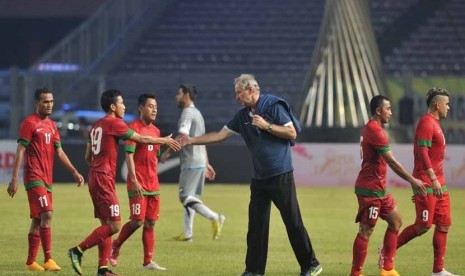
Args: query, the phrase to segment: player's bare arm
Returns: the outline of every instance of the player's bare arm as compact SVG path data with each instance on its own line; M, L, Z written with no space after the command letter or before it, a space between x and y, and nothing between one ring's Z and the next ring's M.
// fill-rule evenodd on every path
M407 171L395 158L392 153L392 151L389 151L382 154L383 157L391 169L398 175L405 180L409 182L414 190L418 192L418 194L422 195L426 195L426 189L423 182L419 179L415 178L410 174Z
M433 194L438 198L442 198L443 194L441 185L438 180L434 171L431 166L431 161L428 154L429 148L427 147L420 147L419 151L420 157L424 165L427 169L425 171L426 175L428 176L431 181L431 186L433 190Z
M17 179L19 175L20 167L22 163L24 155L26 148L20 143L18 143L15 161L14 164L14 168L11 180L9 184L7 190L8 195L13 198L17 191L18 186Z
M88 142L86 146L85 160L88 166L90 166L92 162L91 146L92 145Z
M427 174L431 181L431 186L433 190L433 194L438 198L442 198L443 194L442 188L440 183L436 176L436 175L433 169L431 168L429 168L425 170Z
M297 133L293 124L286 125L286 126L274 124L265 120L264 118L258 115L254 115L252 119L252 125L253 125L260 129L264 131L267 131L280 138L285 139L293 140L297 138Z
M144 191L142 187L139 183L136 176L135 169L135 163L133 157L134 157L134 153L130 152L126 152L126 163L128 170L128 176L130 179L132 184L130 189L135 197L137 198L141 198L142 196L142 192Z
M220 131L216 132L212 132L201 136L193 137L185 136L180 138L180 143L182 147L192 145L201 145L214 143L223 141L231 137L234 134L226 128L222 128Z
M208 153L206 149L205 148L206 154L205 153L206 158L206 162L205 177L209 180L211 181L215 179L216 175L216 173L214 169L209 162Z
M79 187L84 183L84 179L83 177L72 164L68 157L61 147L56 149L57 157L58 159L66 169L72 173L73 175L74 180L78 183L78 187Z
M164 151L162 155L160 156L159 161L163 163L171 156L172 152L172 151L169 147L168 149ZM175 140L179 142L184 135L185 137L185 134L181 134L181 133L176 136Z
M135 132L134 133L129 139L138 143L147 144L156 144L165 145L167 146L172 150L176 152L180 150L181 148L180 144L177 141L172 138L172 134L169 135L164 137L152 137L154 136L141 135Z

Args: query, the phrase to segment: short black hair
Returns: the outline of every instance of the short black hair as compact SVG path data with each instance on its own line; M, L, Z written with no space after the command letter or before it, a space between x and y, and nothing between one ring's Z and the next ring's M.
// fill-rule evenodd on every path
M449 97L449 92L445 89L439 87L435 87L430 89L429 89L426 96L426 101L427 107L429 107L431 103L436 96L445 96Z
M152 99L157 100L156 96L154 94L148 93L145 93L141 94L138 98L138 105L141 106L145 105L145 104L147 100L148 99Z
M115 89L111 89L103 92L101 96L100 103L102 108L106 113L109 112L111 104L116 104L116 100L118 96L122 96L122 95L121 91Z
M375 115L376 114L376 110L377 108L382 106L383 101L391 101L385 96L381 95L377 95L373 97L370 102L370 109L371 115Z
M36 89L36 90L34 94L34 99L37 101L41 100L40 99L41 94L44 94L53 93L52 90L47 87L43 87Z
M189 94L191 101L194 101L197 95L197 91L195 86L191 84L181 84L180 87L184 94Z

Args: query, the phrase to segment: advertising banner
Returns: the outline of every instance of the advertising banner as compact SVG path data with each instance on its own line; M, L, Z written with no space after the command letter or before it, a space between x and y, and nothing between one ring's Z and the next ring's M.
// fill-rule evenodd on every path
M9 183L12 175L17 146L17 142L14 140L0 140L0 183ZM23 179L22 170L22 165L21 167L20 174L18 178L19 183L22 183Z
M361 167L360 148L359 144L347 144L301 143L296 145L292 148L293 154L293 161L295 178L297 185L306 186L353 186ZM465 147L460 145L447 145L443 168L448 186L453 187L465 187ZM391 149L395 157L409 172L413 171L413 144L391 144ZM387 185L393 187L409 187L409 183L402 179L390 169L388 169Z

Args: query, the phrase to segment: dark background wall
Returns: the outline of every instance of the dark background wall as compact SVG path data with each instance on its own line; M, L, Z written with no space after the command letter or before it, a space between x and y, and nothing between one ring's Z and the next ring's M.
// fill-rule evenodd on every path
M252 166L249 153L245 145L241 144L235 144L231 145L225 144L220 144L207 146L209 161L216 170L217 176L214 183L249 183L252 175ZM63 144L63 148L72 162L85 178L87 183L88 166L84 163L85 149L85 144ZM64 169L57 159L54 168L54 182L72 182L73 179L70 173ZM159 179L160 183L174 183L178 182L179 176L179 166L159 175ZM117 182L123 182L120 171L124 161L124 153L123 146L120 146L118 155Z
M0 68L7 68L12 66L16 66L22 68L26 68L30 65L60 40L92 14L105 0L81 0L77 1L47 0L34 1L26 0L0 0L0 36L3 40L0 44Z

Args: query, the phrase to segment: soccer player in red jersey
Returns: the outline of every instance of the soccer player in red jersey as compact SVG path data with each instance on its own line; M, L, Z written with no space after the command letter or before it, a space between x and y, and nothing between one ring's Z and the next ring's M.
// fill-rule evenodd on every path
M84 251L97 245L99 249L98 276L110 276L117 275L108 269L108 260L110 256L112 247L111 236L119 231L121 227L121 222L119 202L115 189L118 142L119 139L134 141L138 143L155 145L160 144L166 145L176 152L180 149L180 144L169 136L165 137L156 137L145 135L141 135L128 127L122 119L125 112L125 108L121 92L117 90L106 90L101 97L101 107L108 114L93 124L87 146L85 159L90 166L89 175L89 192L93 201L95 217L100 220L101 226L97 228L77 246L70 249L68 253L70 258L73 269L81 276L83 272L81 266L82 255Z
M167 270L152 260L155 242L155 237L154 226L159 217L159 191L160 187L157 174L158 161L157 159L160 148L160 145L144 144L139 144L133 141L125 140L126 161L128 169L127 188L129 198L130 210L130 221L124 225L117 239L113 241L111 255L109 261L112 266L117 266L120 249L124 242L139 228L143 225L142 236L144 255L143 268L151 270ZM151 94L141 94L138 99L140 118L130 123L129 127L135 131L143 135L149 135L155 137L160 137L160 130L153 124L157 115L157 103L155 95Z
M426 103L428 107L428 111L419 121L415 132L414 145L414 168L413 175L425 182L427 193L425 197L414 192L413 200L415 204L416 212L416 219L414 223L403 230L398 239L398 248L409 242L411 240L427 232L431 227L433 223L436 225L433 237L434 258L432 276L455 276L444 269L444 264L446 249L447 233L451 224L450 203L449 194L447 190L446 181L443 171L443 162L446 145L444 134L440 126L439 121L446 118L449 108L449 94L447 90L440 88L433 88L428 91Z
M395 270L393 262L396 250L398 232L402 223L400 214L397 209L396 202L392 195L386 191L386 182L387 164L398 175L410 183L414 191L420 194L426 194L425 188L421 180L415 178L407 172L403 166L397 161L393 155L386 135L382 127L385 124L389 122L392 114L390 100L383 96L379 95L372 98L370 102L371 119L363 128L360 142L361 144L361 150L362 166L355 184L355 193L357 196L359 206L356 220L359 224L359 229L353 245L353 259L352 263L351 276L361 276L361 272L367 253L369 238L372 233L379 217L389 223L383 241L383 263L380 274L382 276L399 276L398 272Z
M52 258L51 249L51 222L53 210L52 201L53 168L55 152L58 159L68 171L72 173L76 182L81 186L84 181L83 177L74 167L61 147L60 135L54 122L49 117L52 113L54 103L53 92L47 88L40 88L35 91L34 95L36 111L24 119L21 123L13 174L7 190L8 194L12 197L16 194L18 186L17 180L19 173L21 164L24 157L24 183L27 193L29 202L31 222L28 237L28 257L26 263L25 269L35 271L60 271L61 269ZM44 254L44 266L39 265L36 260L41 242Z

